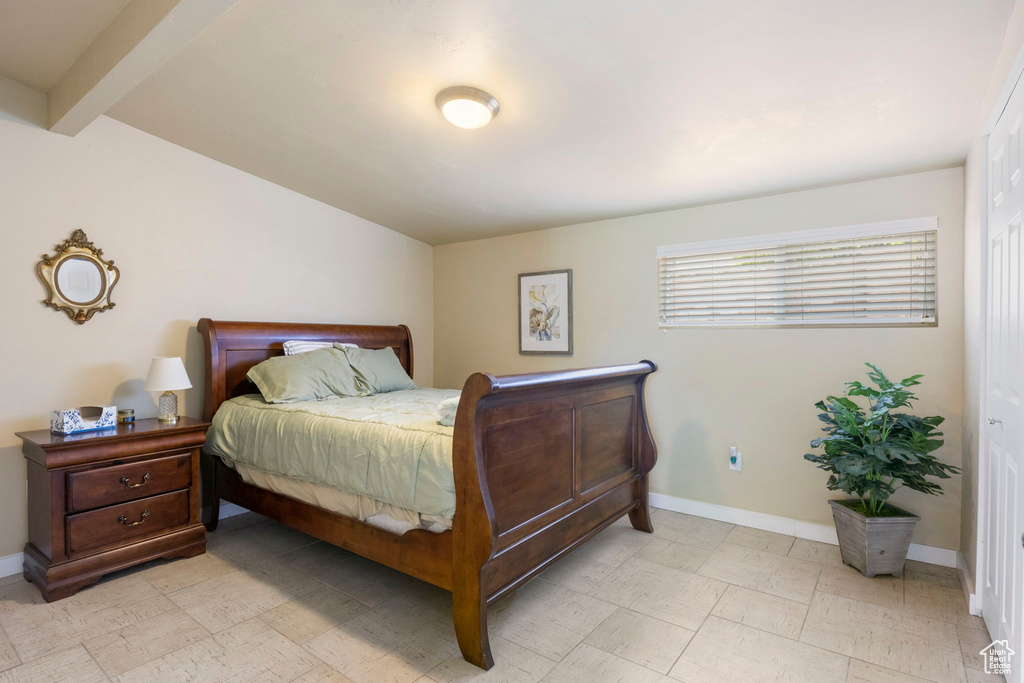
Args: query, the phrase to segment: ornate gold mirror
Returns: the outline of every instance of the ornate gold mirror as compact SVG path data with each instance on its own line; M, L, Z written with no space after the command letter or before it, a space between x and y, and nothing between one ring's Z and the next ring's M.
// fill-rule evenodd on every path
M63 311L78 325L91 319L94 314L114 307L114 303L110 301L111 292L119 277L119 272L112 262L102 259L102 250L95 247L82 230L75 230L69 239L57 245L53 256L43 255L37 266L37 273L46 288L48 297L41 303L57 311Z

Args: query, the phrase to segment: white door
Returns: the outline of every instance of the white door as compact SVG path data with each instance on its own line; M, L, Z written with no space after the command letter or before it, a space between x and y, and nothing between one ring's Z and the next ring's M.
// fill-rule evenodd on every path
M981 584L983 616L992 636L996 640L1006 639L1016 654L1008 681L1020 682L1024 652L1021 637L1024 573L1024 503L1022 499L1024 413L1021 405L1024 388L1020 326L1022 294L1021 263L1022 254L1021 213L1024 206L1024 179L1021 168L1022 122L1024 115L1024 84L1019 82L988 140L989 185L987 194L988 216L987 362L985 381L986 425L980 442L987 458L980 482L985 518L984 574Z

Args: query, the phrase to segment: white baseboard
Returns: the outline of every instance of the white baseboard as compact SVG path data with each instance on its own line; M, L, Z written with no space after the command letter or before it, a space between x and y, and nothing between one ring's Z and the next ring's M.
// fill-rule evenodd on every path
M925 545L912 543L909 548L907 558L912 560L952 568L956 568L957 564L956 558L958 551Z
M23 565L23 553L17 553L4 557L0 557L0 577L5 577L21 573Z
M654 507L792 536L805 539L838 545L835 529L830 526L811 523L773 515L659 494L650 493L650 504ZM962 557L958 551L911 543L907 559L960 569L961 579L966 589L964 574L965 565L961 568ZM0 578L20 573L22 569L23 555L19 553L0 558ZM223 519L247 512L247 509L232 503L221 501L219 518ZM975 612L976 595L967 593L972 613L980 615L980 608Z
M805 522L788 518L661 494L650 493L650 504L654 507L792 536L834 545L838 545L838 539L833 526ZM908 559L947 567L956 568L958 551L912 543L908 552Z
M234 516L248 512L248 509L242 507L236 504L223 501L221 501L219 511L219 519L222 519Z
M963 591L967 600L970 614L977 616L982 616L981 603L978 594L972 592L968 577L969 573L967 563L961 552L957 551L957 569Z

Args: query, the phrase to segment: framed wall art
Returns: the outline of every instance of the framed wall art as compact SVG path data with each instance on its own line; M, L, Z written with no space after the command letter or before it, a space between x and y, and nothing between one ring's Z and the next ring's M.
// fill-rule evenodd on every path
M566 269L522 274L518 275L519 299L519 353L526 355L573 355L572 269Z

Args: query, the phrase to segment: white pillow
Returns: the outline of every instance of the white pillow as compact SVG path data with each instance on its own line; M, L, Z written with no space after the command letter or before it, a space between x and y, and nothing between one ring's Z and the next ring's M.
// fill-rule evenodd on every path
M300 340L287 340L283 344L285 355L296 355L324 348L329 348L334 346L334 342L327 342ZM358 348L356 344L341 343L337 343L338 346L353 348Z

